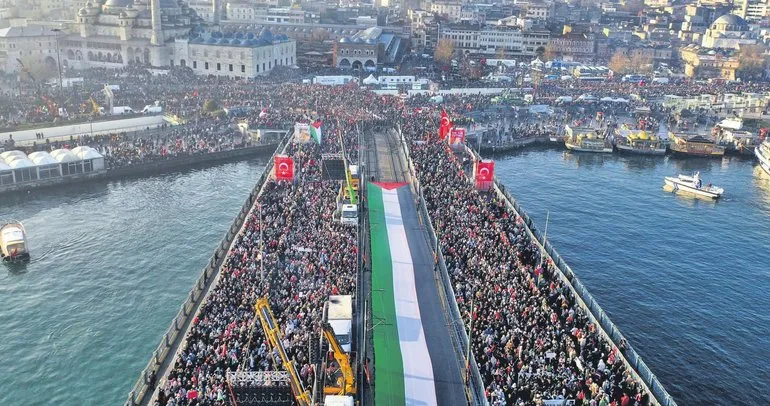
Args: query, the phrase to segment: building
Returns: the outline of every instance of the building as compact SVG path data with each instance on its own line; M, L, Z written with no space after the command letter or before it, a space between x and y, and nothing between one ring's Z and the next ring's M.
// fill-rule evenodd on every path
M305 22L305 13L302 9L273 7L251 3L228 2L226 8L226 15L228 20L232 22L240 22L261 24L266 23L289 24L301 24Z
M747 21L754 22L760 22L766 19L770 14L770 4L768 4L767 0L736 0L734 4L736 8L733 13Z
M542 52L549 43L550 32L546 30L523 30L519 28L499 26L491 27L472 26L468 25L450 26L442 25L439 30L439 39L450 40L454 48L467 54L498 55L507 57L526 56L531 57L537 54L540 47Z
M680 49L680 55L685 65L685 76L692 78L709 78L720 77L729 80L735 80L737 70L739 69L740 63L734 51L728 50L717 50L700 47L696 45L690 45Z
M731 14L726 14L716 19L706 31L703 37L702 44L703 48L739 49L741 45L753 45L757 43L747 23L741 17Z
M258 35L251 33L204 33L191 39L177 39L174 43L174 65L190 67L195 74L243 78L252 78L269 73L273 69L279 66L285 66L290 67L296 64L296 42L283 35L273 35L270 31L265 29Z
M95 67L115 68L134 63L160 67L172 65L174 60L174 38L188 38L192 29L202 22L192 9L173 0L149 0L149 5L147 0L107 0L104 4L88 2L79 10L76 24L78 32L67 36L60 41L62 64L79 69Z
M546 49L551 54L566 60L589 60L594 58L596 54L596 42L593 35L582 33L571 32L554 38L551 38Z
M553 14L553 8L552 4L546 3L542 3L530 2L522 6L521 13L521 17L527 19L536 21L540 23L544 23L552 18Z
M46 69L53 71L57 70L57 33L41 26L14 26L0 29L0 70L9 73L15 73L24 69L34 74L33 70Z
M80 146L71 150L65 149L54 150L50 153L42 151L33 152L28 156L21 151L13 150L0 153L0 190L12 190L32 184L38 185L59 183L68 178L77 178L94 176L105 173L104 157L91 147L85 146Z
M373 70L380 65L392 65L400 59L404 48L401 44L401 38L391 33L384 33L381 27L372 27L357 33L352 37L343 37L334 44L333 55L333 65L338 68L360 70Z

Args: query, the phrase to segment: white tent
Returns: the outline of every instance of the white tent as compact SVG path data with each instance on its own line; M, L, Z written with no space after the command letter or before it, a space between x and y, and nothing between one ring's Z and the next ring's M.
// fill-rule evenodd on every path
M80 159L72 153L69 149L63 148L64 149L59 149L51 151L51 156L59 162L62 163L78 161Z
M81 146L74 148L71 152L82 160L95 159L102 158L104 157L94 149L90 147L86 146Z
M9 166L14 169L20 169L34 167L34 163L25 157L15 157L11 159L6 161Z
M60 163L56 159L47 152L43 151L37 151L29 154L29 159L34 163L39 166L46 165L54 165Z
M363 80L363 84L368 85L372 85L380 83L378 82L380 81L376 78L375 78L373 74L370 74L368 77Z
M4 160L4 161L8 162L14 158L12 157L22 157L26 158L26 154L24 152L17 150L9 150L11 151L6 151L2 153L0 153L0 160Z
M9 171L13 169L8 165L6 164L2 161L0 161L0 172Z

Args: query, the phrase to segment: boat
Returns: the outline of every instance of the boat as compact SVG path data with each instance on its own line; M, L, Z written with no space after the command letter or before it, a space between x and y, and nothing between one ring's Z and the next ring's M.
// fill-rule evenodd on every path
M622 129L616 130L616 141L615 146L619 152L624 153L644 155L664 155L666 152L666 145L660 138L654 135L649 135L646 131L642 130L638 131Z
M690 193L697 196L715 199L721 197L724 192L724 188L717 187L710 184L706 186L702 185L699 172L695 172L693 176L681 175L681 174L676 177L665 177L665 185L671 187L673 192L683 192Z
M566 148L572 151L583 152L612 153L613 151L612 145L601 130L593 127L575 127L567 126L564 140Z
M677 134L671 133L669 137L671 141L669 147L674 154L678 156L707 157L722 157L725 153L725 147L718 145L712 140L703 135L690 135L681 133Z
M759 162L759 166L770 176L770 140L766 139L759 145L755 149L755 155Z
M30 256L27 244L25 230L21 222L15 221L6 223L0 227L0 256L4 262L19 262L28 260Z

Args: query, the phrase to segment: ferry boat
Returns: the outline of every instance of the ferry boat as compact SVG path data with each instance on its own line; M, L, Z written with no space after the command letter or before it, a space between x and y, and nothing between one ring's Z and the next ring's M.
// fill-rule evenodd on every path
M612 153L613 149L611 144L601 130L593 127L575 127L567 126L564 140L566 148L572 151L583 152Z
M683 192L690 193L697 196L715 199L721 197L724 192L724 188L717 187L710 184L706 186L702 185L699 172L695 172L693 176L681 175L681 174L676 177L665 177L664 181L666 186L671 187L673 192Z
M619 152L624 153L646 155L664 155L667 149L665 143L658 137L654 135L650 135L644 130L635 131L626 129L618 129L616 132L616 141L615 146Z
M722 157L725 153L725 147L716 144L713 140L702 135L672 134L669 135L671 141L669 147L674 154L678 156L707 157Z
M30 256L27 245L26 238L26 232L21 222L14 221L5 224L0 227L0 256L4 262L19 262L28 260Z
M760 167L770 176L770 140L767 139L754 149L755 155L759 162Z

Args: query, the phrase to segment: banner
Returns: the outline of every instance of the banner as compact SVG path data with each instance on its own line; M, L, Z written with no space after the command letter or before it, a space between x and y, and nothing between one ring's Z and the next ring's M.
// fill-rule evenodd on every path
M294 165L293 160L291 157L283 155L276 155L274 159L274 173L276 181L293 181L294 177Z
M308 143L313 141L310 132L308 123L296 123L294 127L294 136L295 142L302 143Z
M493 184L494 174L494 160L479 160L476 165L475 182L477 190L489 190Z
M450 140L449 138L450 145L461 144L465 144L466 134L466 129L461 127L453 127L450 132Z

